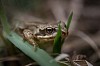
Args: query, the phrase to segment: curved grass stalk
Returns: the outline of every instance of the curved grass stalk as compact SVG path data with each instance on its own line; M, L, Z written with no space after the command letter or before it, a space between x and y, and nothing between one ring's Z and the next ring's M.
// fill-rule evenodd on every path
M88 35L81 31L78 31L76 34L77 36L81 38L85 41L92 47L99 57L100 59L100 54L99 49L96 44Z

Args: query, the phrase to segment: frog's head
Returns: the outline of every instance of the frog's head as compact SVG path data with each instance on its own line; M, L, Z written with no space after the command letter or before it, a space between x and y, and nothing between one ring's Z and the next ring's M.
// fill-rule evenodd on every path
M55 36L56 37L58 29L58 25L59 23L55 24L45 24L37 25L35 30L34 28L34 36L37 40L46 41L50 41L54 40ZM67 36L68 32L66 28L66 27L65 23L61 22L63 23L60 23L62 35L63 39L64 38Z

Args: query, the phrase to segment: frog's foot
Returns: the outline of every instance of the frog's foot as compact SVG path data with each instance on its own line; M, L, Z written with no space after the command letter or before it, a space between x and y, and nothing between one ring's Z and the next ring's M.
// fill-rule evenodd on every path
M71 58L74 60L86 60L86 55L80 55L82 54L74 56Z
M33 47L35 52L36 50L37 52L38 46L39 48L38 44L35 44Z
M23 40L23 42L26 42L27 41L24 37Z
M23 34L21 34L21 35L23 42L26 42L27 40Z

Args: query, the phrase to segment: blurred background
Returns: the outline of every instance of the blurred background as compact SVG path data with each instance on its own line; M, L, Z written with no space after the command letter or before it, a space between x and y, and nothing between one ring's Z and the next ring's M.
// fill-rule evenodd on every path
M12 26L12 28L17 28L18 24L19 23L33 21L50 22L56 22L61 21L66 22L69 15L72 10L74 12L73 17L71 25L69 29L69 36L67 37L62 49L62 53L67 53L71 55L76 54L83 54L87 56L87 58L86 59L95 66L100 66L100 53L99 49L100 45L100 10L100 0L2 0L3 5L5 9L5 10L8 20ZM17 48L7 41L4 40L1 34L0 37L0 66L23 66L31 62L32 62L32 60L22 53ZM0 32L2 29L2 27L0 23Z

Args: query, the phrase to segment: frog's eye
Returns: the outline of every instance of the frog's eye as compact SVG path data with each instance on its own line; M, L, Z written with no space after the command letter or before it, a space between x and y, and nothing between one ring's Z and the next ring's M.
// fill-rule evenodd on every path
M52 33L54 30L55 29L51 27L47 27L46 30L47 33Z

